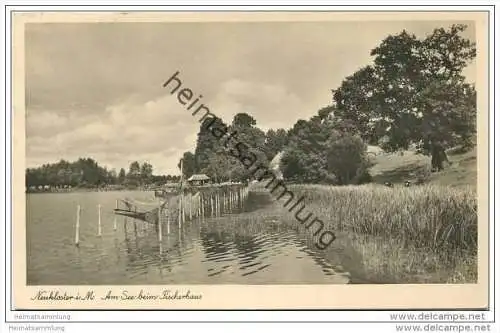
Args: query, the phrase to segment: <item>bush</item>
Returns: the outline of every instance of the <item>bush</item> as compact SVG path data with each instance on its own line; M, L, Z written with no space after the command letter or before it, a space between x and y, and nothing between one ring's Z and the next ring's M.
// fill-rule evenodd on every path
M368 170L371 166L371 163L367 153L367 146L360 137L338 132L333 134L332 135L328 143L327 160L328 166L328 171L336 176L337 181L339 185L367 183L371 181L371 177L369 174Z

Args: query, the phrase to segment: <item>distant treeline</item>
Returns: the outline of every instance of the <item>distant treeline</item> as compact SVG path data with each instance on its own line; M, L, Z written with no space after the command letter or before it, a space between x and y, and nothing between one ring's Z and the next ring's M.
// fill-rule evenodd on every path
M128 172L123 167L117 173L115 169L109 170L105 167L99 165L96 161L91 158L79 158L75 163L62 160L57 163L45 164L36 168L28 168L26 171L26 188L36 188L49 186L51 188L72 188L76 187L83 188L92 188L119 187L134 188L143 186L160 185L170 182L178 182L181 176L163 175L153 175L153 166L146 162L141 165L137 160L130 164Z

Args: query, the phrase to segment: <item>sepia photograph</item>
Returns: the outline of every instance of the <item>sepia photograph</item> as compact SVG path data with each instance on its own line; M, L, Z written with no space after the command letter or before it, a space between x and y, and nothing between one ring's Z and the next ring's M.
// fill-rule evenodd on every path
M50 20L50 16L26 16L19 33L23 57L16 59L22 71L15 73L24 101L15 134L23 137L16 151L21 162L16 166L23 217L12 221L23 235L12 239L23 255L19 270L31 292L30 301L65 300L117 300L201 299L203 286L343 286L347 289L362 285L477 285L482 278L478 254L480 231L487 241L488 104L480 101L476 89L480 84L483 100L487 95L486 54L478 61L487 33L487 14L411 15L406 18L366 16L340 19L257 19L257 14L240 20L225 14L205 21L201 13L190 20L163 19L137 20L125 13L98 20L74 13L71 19ZM65 293L71 287L101 286L103 293ZM163 286L160 293L149 291L148 286ZM487 251L483 249L481 261L487 266Z

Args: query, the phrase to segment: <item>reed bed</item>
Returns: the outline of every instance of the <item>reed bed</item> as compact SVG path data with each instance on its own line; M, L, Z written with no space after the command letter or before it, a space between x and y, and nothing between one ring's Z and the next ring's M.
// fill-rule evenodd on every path
M472 189L437 186L431 185L406 188L402 187L388 188L378 185L352 186L337 187L320 185L292 185L288 187L297 197L304 196L307 209L324 221L326 228L347 235L348 240L363 259L364 274L368 274L382 282L424 282L474 283L477 279L477 243L478 225L476 192Z

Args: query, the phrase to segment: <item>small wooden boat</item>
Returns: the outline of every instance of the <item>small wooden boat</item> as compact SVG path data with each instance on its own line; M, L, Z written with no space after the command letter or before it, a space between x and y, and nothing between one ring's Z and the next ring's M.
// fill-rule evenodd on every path
M143 202L136 200L126 198L118 201L124 204L125 208L120 208L118 207L114 209L115 214L128 217L134 218L149 223L154 224L158 224L159 216L159 210L164 209L168 201L158 200L147 202Z

